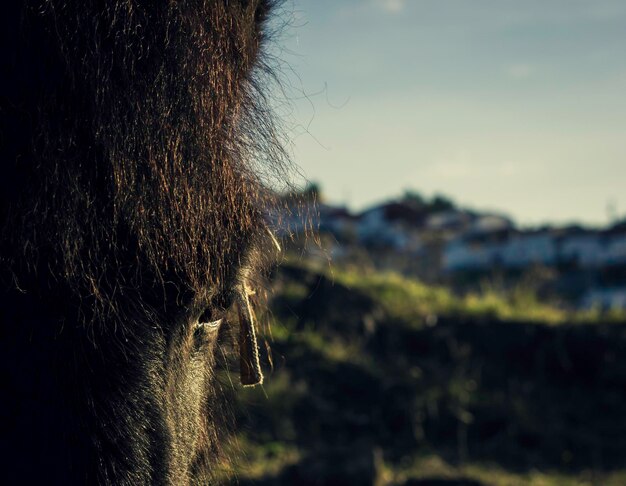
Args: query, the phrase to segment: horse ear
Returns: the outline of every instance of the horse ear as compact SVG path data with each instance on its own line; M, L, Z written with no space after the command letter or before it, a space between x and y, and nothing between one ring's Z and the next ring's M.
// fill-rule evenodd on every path
M240 366L240 380L243 386L254 386L263 383L263 375L260 364L259 357L259 352L256 334L254 313L250 303L249 296L254 293L250 291L246 285L244 287L237 304L238 310L240 327L239 338Z

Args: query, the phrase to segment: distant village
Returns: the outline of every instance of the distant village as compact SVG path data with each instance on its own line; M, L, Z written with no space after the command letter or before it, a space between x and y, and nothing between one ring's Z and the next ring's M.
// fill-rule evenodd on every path
M367 265L380 269L388 269L414 276L428 282L448 285L462 292L489 279L496 279L503 285L514 285L521 280L528 282L530 275L538 292L582 309L626 309L626 219L604 228L587 228L579 226L521 229L505 215L473 211L457 207L450 199L440 196L427 200L416 193L406 193L403 197L376 205L359 213L353 213L345 208L324 203L316 186L311 186L297 197L287 198L290 214L282 223L285 232L292 236L302 234L308 229L318 235L322 243L317 249L333 261Z

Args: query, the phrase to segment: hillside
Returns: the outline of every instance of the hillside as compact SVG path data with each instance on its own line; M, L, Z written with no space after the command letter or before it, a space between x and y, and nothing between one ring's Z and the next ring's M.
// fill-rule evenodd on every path
M506 301L494 294L457 299L442 288L430 288L395 275L309 269L298 264L286 264L278 271L271 311L272 329L266 333L273 365L262 388L243 390L240 421L244 431L233 446L245 456L230 474L230 481L242 484L578 484L625 484L626 430L623 408L626 398L626 323L617 316L570 315L522 298Z

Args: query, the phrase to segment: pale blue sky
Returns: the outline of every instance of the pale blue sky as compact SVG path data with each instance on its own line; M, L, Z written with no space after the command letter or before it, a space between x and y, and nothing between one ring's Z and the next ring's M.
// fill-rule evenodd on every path
M308 179L320 182L329 200L358 209L413 188L429 196L439 191L472 208L502 210L523 224L578 221L591 224L608 223L607 203L615 207L620 218L626 216L626 0L286 0L284 19L290 22L280 43L292 109L284 112L293 142L292 155Z

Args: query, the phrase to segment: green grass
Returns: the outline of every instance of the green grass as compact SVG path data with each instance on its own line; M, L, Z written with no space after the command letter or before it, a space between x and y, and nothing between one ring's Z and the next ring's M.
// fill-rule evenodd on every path
M268 481L305 464L310 459L327 460L321 452L326 446L352 448L354 441L371 441L377 462L375 485L403 484L410 479L471 479L493 486L585 486L626 484L626 471L606 473L599 467L592 472L585 455L590 445L579 437L612 438L605 433L604 417L593 411L607 406L617 431L623 428L612 401L604 394L592 395L587 388L559 388L546 375L548 368L564 359L581 360L581 356L568 354L578 341L560 338L582 333L593 340L600 331L615 334L611 354L620 349L619 326L600 327L595 324L624 318L624 313L570 312L540 300L530 288L521 286L507 292L485 285L476 293L460 296L441 286L433 286L393 273L375 273L353 268L299 265L279 274L275 280L274 305L267 317L274 322L262 335L276 354L264 386L240 390L244 416L253 417L232 446L234 455L242 458L223 478L239 478L245 484ZM538 463L532 449L526 450L517 442L520 437L548 437L546 430L555 424L567 427L568 434L539 444L545 470L533 469ZM467 430L475 432L493 420L502 420L502 429L467 447ZM534 349L549 365L518 352L534 340L527 336L537 336ZM511 352L534 370L530 376L506 356ZM575 468L558 458L574 444ZM355 431L350 424L365 416L372 426ZM394 430L393 417L409 417L403 429ZM370 319L380 341L373 340L364 321ZM486 352L479 343L489 342L501 352ZM432 328L433 316L449 317ZM574 329L559 323L591 323ZM616 362L615 377L625 371ZM494 332L501 326L507 327L507 332ZM360 399L350 400L351 393Z
M492 486L623 486L626 482L626 472L599 473L590 471L584 471L578 474L566 474L556 471L547 471L533 470L523 473L517 473L505 470L496 465L476 463L471 463L460 466L451 465L437 455L429 455L416 458L410 465L402 469L384 468L380 484L401 484L410 478L415 479L437 478L442 479L457 479L461 478L475 480Z
M238 480L243 479L254 481L266 477L275 476L289 466L300 461L301 454L297 447L284 442L270 441L262 444L249 440L246 434L239 434L231 440L226 449L226 456L237 458L217 472L216 477L217 484L237 484Z
M560 308L554 304L542 302L531 288L519 286L510 291L499 290L493 287L483 286L480 291L458 296L443 286L428 285L416 280L391 272L380 273L359 271L355 269L334 268L325 272L328 277L348 288L362 292L377 301L389 317L405 322L421 323L431 315L438 315L468 317L485 317L508 321L525 321L557 324L566 322L623 321L626 317L626 312L619 310L604 312L598 310L580 311L571 311Z

